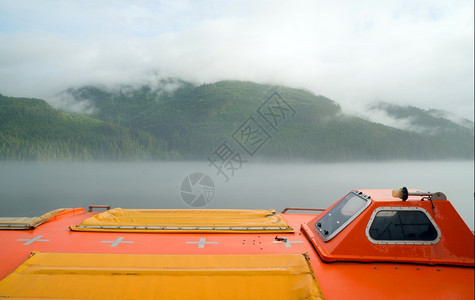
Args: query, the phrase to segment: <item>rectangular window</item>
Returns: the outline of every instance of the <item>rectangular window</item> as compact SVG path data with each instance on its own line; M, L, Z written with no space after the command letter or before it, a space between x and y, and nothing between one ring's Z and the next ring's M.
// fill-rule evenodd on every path
M324 241L329 241L341 231L365 209L371 202L368 196L364 195L357 191L349 193L315 224L315 228Z
M440 234L436 226L432 221L430 215L423 209L417 207L415 208L380 208L373 213L367 233L369 239L374 243L399 243L404 244L408 243L412 244L417 243L436 243L440 238Z

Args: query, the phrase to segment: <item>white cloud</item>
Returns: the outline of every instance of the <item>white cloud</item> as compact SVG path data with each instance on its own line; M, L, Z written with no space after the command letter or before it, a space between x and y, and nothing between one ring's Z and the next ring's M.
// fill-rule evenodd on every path
M77 113L90 114L97 112L97 109L91 101L87 99L78 99L67 92L63 92L47 99L50 104L57 108L67 112Z
M69 87L96 82L102 84L139 81L158 70L160 74L180 77L197 82L209 82L225 79L235 79L274 83L306 88L335 100L348 110L356 110L375 99L430 108L444 109L473 120L473 1L467 1L311 1L225 1L42 1L35 7L31 1L3 1L0 5L0 93L9 95L47 97Z

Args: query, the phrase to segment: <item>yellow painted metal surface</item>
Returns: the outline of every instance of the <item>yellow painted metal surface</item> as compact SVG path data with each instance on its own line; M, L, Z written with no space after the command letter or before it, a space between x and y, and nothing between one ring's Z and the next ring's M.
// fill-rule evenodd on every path
M48 212L43 215L39 217L4 217L0 218L0 229L28 230L35 228L57 214L67 210L66 208L61 208Z
M324 299L317 281L305 255L295 254L267 255L147 255L113 254L59 253L43 253L36 252L12 273L0 282L0 297L25 298L88 299L276 299Z
M100 231L123 232L151 232L156 231L165 232L181 232L185 231L190 232L263 232L293 232L281 215L274 210L220 210L216 209L210 210L202 209L180 210L142 209L126 209L116 208L93 216L85 220L80 224L76 226L70 226L73 231Z

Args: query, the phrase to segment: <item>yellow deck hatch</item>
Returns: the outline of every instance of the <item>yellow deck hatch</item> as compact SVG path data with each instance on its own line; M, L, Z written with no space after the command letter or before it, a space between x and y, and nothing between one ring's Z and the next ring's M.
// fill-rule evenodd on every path
M40 225L49 219L62 212L69 209L64 208L60 208L62 209L57 209L46 213L41 216L37 217L0 217L0 230L6 229L21 230L26 230L33 229Z
M177 209L172 210L152 209L126 209L116 208L95 215L85 220L80 224L76 226L70 226L73 231L99 231L122 232L208 232L280 232L293 232L281 215L274 210L244 210L212 209L214 210L200 209L183 210Z
M35 252L12 273L0 282L0 297L25 298L86 299L323 299L322 293L306 256L298 254L262 255L151 255L117 254L63 253L45 253Z

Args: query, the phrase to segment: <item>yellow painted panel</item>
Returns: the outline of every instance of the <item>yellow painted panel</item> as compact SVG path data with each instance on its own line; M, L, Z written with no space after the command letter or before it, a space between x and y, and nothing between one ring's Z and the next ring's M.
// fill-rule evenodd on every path
M151 255L115 254L55 253L42 253L36 252L12 273L0 282L0 297L27 298L90 299L277 299L324 299L317 281L305 255L293 254L269 255Z
M215 209L211 210L203 209L182 210L178 209L172 210L148 209L126 209L116 208L95 215L85 220L77 226L72 226L71 229L77 231L101 231L124 232L147 232L156 231L179 232L188 231L195 232L197 231L204 232L293 232L292 228L290 228L281 215L274 210L237 210Z

